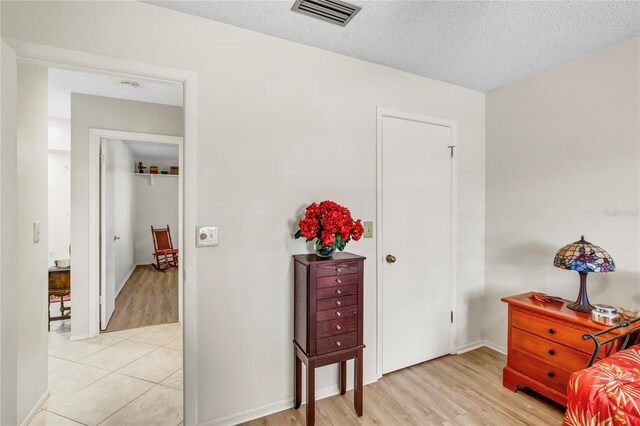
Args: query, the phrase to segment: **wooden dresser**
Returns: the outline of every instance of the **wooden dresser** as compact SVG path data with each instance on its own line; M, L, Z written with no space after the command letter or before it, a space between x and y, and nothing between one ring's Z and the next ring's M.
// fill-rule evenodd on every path
M505 298L501 300L508 304L508 349L507 364L503 371L503 385L515 392L519 384L523 385L561 404L566 406L568 380L571 373L586 368L594 349L594 344L591 340L583 341L582 336L587 333L592 333L610 327L592 321L590 314L572 310L566 307L571 301L543 303L530 298L531 292ZM603 347L600 353L604 354L608 348ZM621 333L629 329L623 329L616 332Z
M299 408L302 401L302 362L307 366L307 426L315 423L315 368L340 362L340 392L346 394L346 361L354 358L354 407L358 416L362 416L363 408L362 404L363 342L363 271L364 257L348 253L337 253L327 260L314 255L294 255L294 338L295 360L295 409Z

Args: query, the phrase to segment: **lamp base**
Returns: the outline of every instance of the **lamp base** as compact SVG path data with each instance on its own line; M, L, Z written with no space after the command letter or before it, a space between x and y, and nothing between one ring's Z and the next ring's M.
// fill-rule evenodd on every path
M570 309L582 312L591 313L594 307L594 306L589 303L586 287L587 272L579 272L580 278L580 289L578 297L576 301L566 306Z

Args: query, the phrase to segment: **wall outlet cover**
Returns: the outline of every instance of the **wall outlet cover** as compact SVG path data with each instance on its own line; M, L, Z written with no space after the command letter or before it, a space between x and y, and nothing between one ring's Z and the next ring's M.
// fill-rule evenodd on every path
M364 231L363 236L365 238L373 238L373 221L364 221L363 224Z

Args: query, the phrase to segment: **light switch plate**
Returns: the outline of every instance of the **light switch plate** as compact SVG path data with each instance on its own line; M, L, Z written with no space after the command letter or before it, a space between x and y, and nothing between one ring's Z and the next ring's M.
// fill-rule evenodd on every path
M40 223L39 221L35 221L34 223L33 221L33 243L35 244L39 243L40 239Z
M218 226L208 225L204 226L196 226L196 247L206 247L217 246L219 243L219 235Z
M373 238L373 221L365 221L364 220L363 225L364 230L363 235L364 238Z

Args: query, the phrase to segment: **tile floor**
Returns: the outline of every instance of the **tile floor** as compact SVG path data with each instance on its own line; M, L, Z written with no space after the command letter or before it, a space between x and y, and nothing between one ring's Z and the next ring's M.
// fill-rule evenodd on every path
M49 335L49 386L50 396L30 423L34 426L67 425L130 425L145 426L166 425L175 426L183 423L182 327L177 323L146 327L101 334L96 338L69 342L70 330L68 320L53 323Z

